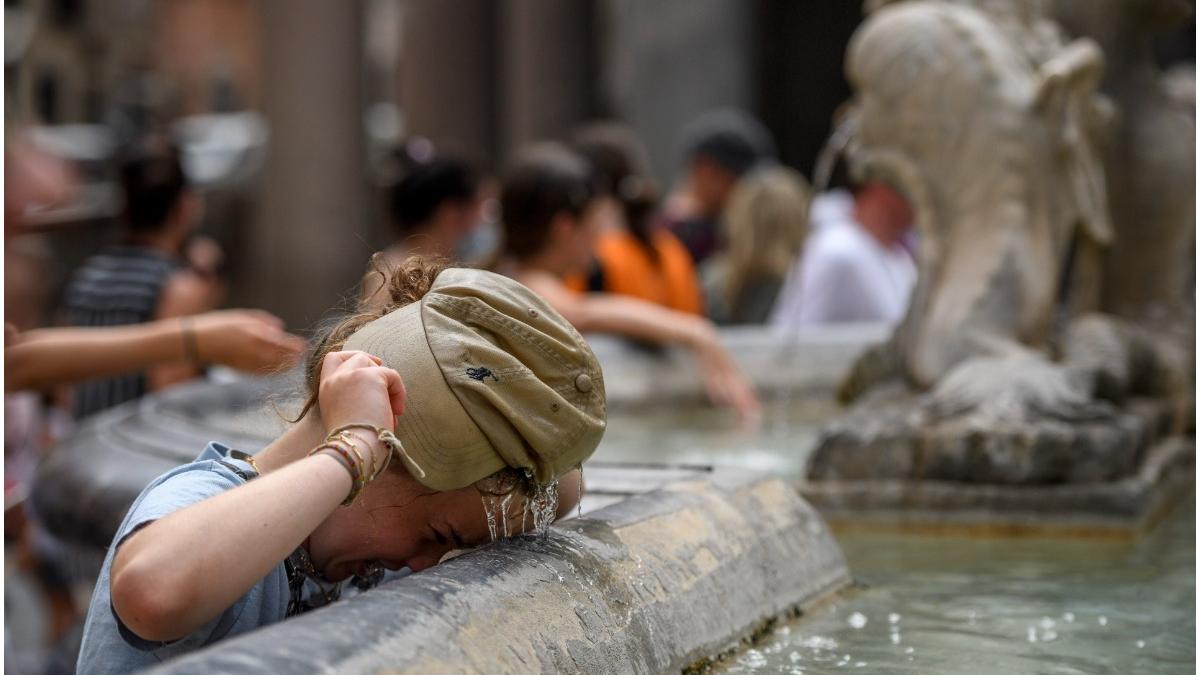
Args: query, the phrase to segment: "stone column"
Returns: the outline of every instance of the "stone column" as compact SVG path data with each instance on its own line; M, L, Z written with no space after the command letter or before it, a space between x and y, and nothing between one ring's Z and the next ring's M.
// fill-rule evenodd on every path
M753 110L753 89L754 3L743 0L598 0L606 28L602 33L602 76L604 105L632 127L646 146L655 174L664 186L669 186L681 167L682 132L685 125L706 111L723 106Z
M406 134L429 137L439 149L452 150L486 166L495 158L497 124L496 81L500 71L496 59L496 23L497 5L491 0L411 0L403 6L403 32L400 77L401 107L404 112Z
M362 14L360 0L264 0L258 4L262 13L263 111L271 129L256 221L246 234L244 250L230 252L237 256L241 300L281 315L292 329L309 327L351 290L362 274L369 253L365 244L367 191L361 93Z
M565 137L573 127L589 118L594 112L592 89L595 74L594 59L593 2L586 0L512 0L503 5L500 23L504 61L503 82L505 95L502 151L507 155L524 144L534 141Z

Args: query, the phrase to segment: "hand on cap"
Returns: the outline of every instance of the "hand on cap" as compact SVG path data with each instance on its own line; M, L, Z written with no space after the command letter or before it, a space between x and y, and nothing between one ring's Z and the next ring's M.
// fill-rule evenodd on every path
M305 348L304 340L285 331L282 320L266 312L258 310L223 310L209 312L190 317L195 335L195 346L201 360L255 373L267 373L282 370L297 363Z
M398 372L382 365L378 357L359 351L330 352L323 361L318 392L318 402L322 419L328 430L351 424L366 424L394 431L395 417L404 411L405 387ZM373 453L386 451L373 435L365 433L360 435L371 447Z

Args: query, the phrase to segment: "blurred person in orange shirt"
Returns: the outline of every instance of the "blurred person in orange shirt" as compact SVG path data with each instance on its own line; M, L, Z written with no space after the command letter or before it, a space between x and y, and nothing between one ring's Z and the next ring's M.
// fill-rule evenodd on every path
M601 123L582 128L575 136L574 149L590 162L596 172L598 195L595 210L602 223L595 242L595 262L585 281L577 276L569 281L571 286L580 290L599 291L635 297L672 309L693 314L703 314L703 301L695 268L690 255L676 236L664 228L655 216L659 194L651 177L645 150L629 129L614 123Z
M669 309L637 298L602 292L580 292L567 286L566 279L585 273L592 259L593 244L601 226L602 201L594 170L583 157L561 144L547 143L524 150L502 180L501 197L502 242L493 269L514 278L540 295L580 332L610 333L657 344L681 346L691 352L711 402L734 410L745 427L754 428L761 419L761 406L753 388L721 341L715 326L705 317Z

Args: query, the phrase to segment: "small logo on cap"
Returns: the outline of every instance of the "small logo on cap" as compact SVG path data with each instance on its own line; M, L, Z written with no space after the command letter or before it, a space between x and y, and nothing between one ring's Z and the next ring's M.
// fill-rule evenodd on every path
M495 381L499 382L499 378L489 369L485 367L480 367L476 368L467 368L466 373L470 378L481 382L486 378L490 377Z

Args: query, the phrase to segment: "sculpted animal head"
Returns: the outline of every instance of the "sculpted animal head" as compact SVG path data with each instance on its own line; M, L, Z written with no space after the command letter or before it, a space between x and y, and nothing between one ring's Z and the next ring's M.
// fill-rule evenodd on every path
M1100 244L1110 239L1103 174L1088 130L1103 59L1094 44L1085 40L1056 46L1041 34L1036 44L1020 41L989 14L959 2L911 1L885 6L872 14L850 40L846 70L855 93L844 123L852 127L846 152L851 172L861 179L884 179L905 194L914 208L920 240L918 281L909 312L893 339L902 372L915 384L927 388L960 361L1008 342L1042 346L1051 324L1070 242L1078 231Z

